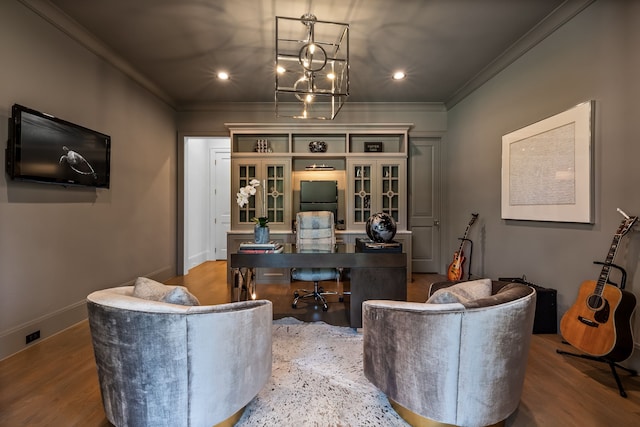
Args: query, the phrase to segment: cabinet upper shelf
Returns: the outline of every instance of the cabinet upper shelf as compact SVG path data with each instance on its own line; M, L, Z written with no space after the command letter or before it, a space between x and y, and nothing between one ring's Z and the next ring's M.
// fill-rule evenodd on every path
M230 131L233 156L253 156L257 154L269 156L282 156L318 158L327 157L360 157L364 156L407 157L408 141L408 132L413 124L347 124L343 125L329 124L324 125L294 124L256 124L226 123L227 127ZM312 150L313 142L319 142L320 149Z

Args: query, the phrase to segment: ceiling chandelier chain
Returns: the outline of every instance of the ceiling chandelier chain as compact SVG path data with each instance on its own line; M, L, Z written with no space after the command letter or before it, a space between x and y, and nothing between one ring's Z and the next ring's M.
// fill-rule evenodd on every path
M320 21L312 13L307 13L298 18L276 17L276 85L275 96L277 117L284 117L324 119L333 119L341 108L349 94L349 24Z

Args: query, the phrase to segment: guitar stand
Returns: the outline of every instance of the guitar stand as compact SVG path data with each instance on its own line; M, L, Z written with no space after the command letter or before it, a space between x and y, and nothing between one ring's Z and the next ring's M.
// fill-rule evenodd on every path
M467 238L457 238L463 242L469 242L469 246L468 257L467 256L468 261L467 265L468 275L467 280L471 280L471 263L473 251L473 241Z
M627 394L623 386L620 378L615 368L619 368L630 373L632 377L637 375L637 371L623 366L616 362L601 356L594 356L586 354L578 354L557 349L556 352L559 354L582 358L583 359L595 361L608 364L611 370L612 375L616 382L619 392L622 397L626 398ZM622 290L625 286L626 282L626 271L621 267L615 264L596 261L594 261L594 264L604 265L615 268L621 272L621 283L618 287ZM569 344L568 342L563 340L562 344Z
M576 357L608 364L611 370L611 372L616 382L620 395L625 398L628 396L623 386L620 378L616 370L616 367L624 370L631 374L631 376L637 376L637 371L623 366L619 364L604 357L600 357L583 354L578 354L565 351L558 349L555 351L560 354ZM563 340L562 342L565 344L570 344Z

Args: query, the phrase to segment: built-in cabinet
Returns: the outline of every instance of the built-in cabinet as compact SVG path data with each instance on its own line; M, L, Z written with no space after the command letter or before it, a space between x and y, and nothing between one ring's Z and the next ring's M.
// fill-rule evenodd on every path
M324 179L328 176L340 182L339 225L338 238L348 243L355 243L355 237L366 236L365 227L367 219L374 213L385 212L396 220L398 232L395 238L403 243L403 249L411 260L411 233L407 231L407 161L409 124L311 124L306 122L297 124L227 124L231 138L232 192L231 229L228 233L228 253L233 253L241 241L252 240L253 218L267 215L272 236L284 241L293 242L292 221L298 210L293 201L298 199L294 185L302 179ZM239 188L245 186L253 179L258 179L261 183L256 197L251 197L247 205L240 207L235 200ZM286 272L264 271L258 273L258 281L278 283L288 279Z

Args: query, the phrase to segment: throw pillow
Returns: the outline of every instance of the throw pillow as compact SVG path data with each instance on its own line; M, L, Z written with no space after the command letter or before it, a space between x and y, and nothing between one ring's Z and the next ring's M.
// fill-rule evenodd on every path
M492 288L492 283L490 279L480 279L480 280L461 282L451 286L437 290L426 302L429 303L443 304L450 303L462 303L481 298L485 298L491 296Z
M167 286L161 283L145 277L138 277L135 282L133 292L133 296L135 297L149 300L160 301L164 298L165 294L170 290Z
M139 298L148 300L164 302L183 305L199 305L199 302L195 296L188 292L186 288L181 286L168 286L161 283L145 277L138 277L134 285L133 296Z
M188 306L196 306L200 304L197 298L183 287L181 286L177 286L167 293L166 293L162 301L167 303L183 305Z

